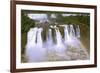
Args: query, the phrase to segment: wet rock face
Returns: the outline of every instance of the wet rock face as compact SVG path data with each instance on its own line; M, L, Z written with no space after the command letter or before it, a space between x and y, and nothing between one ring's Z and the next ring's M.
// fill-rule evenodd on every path
M80 40L81 35L80 37L80 35L81 31L80 33L80 29L79 25L64 25L62 26L53 26L49 28L49 27L44 29L43 27L39 27L31 28L31 31L30 29L27 35L28 36L27 41L28 41L26 45L26 49L25 58L28 60L25 62L37 62L52 61L64 61L79 60L84 60L89 59L89 54L86 49L86 46L85 48Z

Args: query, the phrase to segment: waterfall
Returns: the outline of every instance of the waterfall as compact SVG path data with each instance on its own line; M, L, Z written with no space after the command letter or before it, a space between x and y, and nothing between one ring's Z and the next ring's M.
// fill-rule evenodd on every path
M41 62L45 60L45 54L46 54L46 51L45 48L43 48L43 41L42 41L42 36L41 36L41 33L43 29L41 28L36 29L36 28L33 28L34 29L34 31L32 30L35 33L31 34L31 31L28 32L28 39L30 39L31 41L27 42L27 47L26 47L26 58L28 62ZM30 47L30 44L34 46ZM30 36L33 36L31 37L32 39L30 39ZM37 42L35 40L37 40ZM29 45L28 43L30 43ZM37 36L36 36L37 33ZM37 38L36 38L37 37ZM31 41L32 41L32 42Z
M70 36L71 38L75 37L75 31L73 25L70 25Z
M55 60L73 60L84 59L88 59L89 57L89 55L86 49L83 45L81 41L79 40L80 36L80 29L79 25L62 25L59 27L64 27L64 37L63 39L60 31L60 28L55 25L56 26L50 26L50 29L49 27L48 32L46 38L46 42L43 42L42 35L43 28L39 28L35 27L36 28L31 28L27 34L27 39L26 50L25 55L26 53L26 58L28 62L39 62L48 61L47 57L48 58L49 58L48 55L48 53L50 57L51 56L49 60L53 61L53 60L57 59ZM52 29L56 30L55 31L55 36L52 35ZM56 45L54 42L53 36L54 37L56 38Z
M76 52L67 51L67 52L70 56L71 59L89 59L89 55L87 51L86 52L86 48L83 46L82 42L77 38L80 38L80 30L79 25L76 25L76 28L74 29L73 25L68 25L64 26L65 28L64 30L65 34L65 41L67 41L67 43L64 43L67 45L71 47L72 48L67 48L70 49L75 49ZM70 26L69 32L70 30L70 35L66 33L68 33L68 26ZM75 34L76 32L76 36ZM69 36L69 40L68 38ZM73 55L74 53L75 55ZM75 32L75 30L76 30L76 31ZM75 53L76 53L77 54L75 54Z
M28 33L27 36L27 41L26 48L25 52L26 58L28 61L29 62L33 61L32 60L32 55L34 52L34 48L36 45L36 41L35 43L36 36L38 29L36 26L35 28L31 28Z
M42 47L43 45L43 43L41 33L43 29L44 28L40 28L38 29L37 38L37 45L38 47Z
M55 49L58 56L65 56L65 47L62 41L62 37L60 32L57 26L55 30L56 32L56 45Z
M47 39L50 46L53 42L52 37L52 30L50 28L48 31L48 35Z
M48 29L47 39L46 44L47 42L47 48L50 49L52 49L50 48L54 45L52 35L52 30L50 29Z
M27 43L26 47L29 48L33 47L37 44L36 43L35 41L38 28L36 26L35 28L31 28L28 33L27 36Z
M66 44L68 39L69 41L70 35L69 37L68 26L67 24L64 29L64 36L65 34L64 39L64 40Z
M66 45L68 45L68 44L72 46L77 47L78 46L78 42L77 39L78 41L77 37L80 36L80 30L79 25L76 25L77 28L74 29L74 26L72 25L64 25L64 40ZM76 29L76 31L74 30Z
M79 25L77 25L76 30L76 37L79 38L80 38L80 29Z
M58 28L58 27L55 29L56 33L56 41L58 42L56 42L59 47L62 43L62 37L60 32Z
M69 41L73 41L71 40L75 38L80 38L80 30L79 25L75 25L75 29L73 25L63 25L64 27L64 40L66 44L68 40Z

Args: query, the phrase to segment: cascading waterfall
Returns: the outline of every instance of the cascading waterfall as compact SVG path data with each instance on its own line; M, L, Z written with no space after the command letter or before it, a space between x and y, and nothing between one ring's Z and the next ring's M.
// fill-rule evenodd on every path
M69 31L70 35L68 33L68 25L63 26L65 27L65 31L64 29L65 33L65 43L66 45L71 47L72 49L75 48L77 54L76 54L73 56L75 60L76 59L80 59L78 58L84 59L83 57L85 56L85 59L87 59L89 58L88 52L87 52L85 47L83 45L78 38L80 38L80 30L79 25L77 25L76 32L75 31L74 27L72 26L74 25L69 25L70 27L70 33ZM75 54L72 52L67 51L67 53L69 53L71 55ZM80 53L81 51L82 53L83 54ZM74 34L76 33L76 35ZM69 36L69 40L68 38ZM66 44L66 42L67 42L67 43Z
M55 29L56 33L56 39L57 43L56 41L57 45L58 46L62 45L62 37L58 28L58 27Z
M79 38L80 38L80 29L79 25L77 25L76 30L76 37Z
M36 43L35 41L38 28L36 26L35 28L31 28L28 33L27 38L27 43L26 47L29 48L33 47L37 44Z
M66 56L65 53L65 49L66 49L63 43L61 34L58 28L59 27L55 27L56 37L56 43L55 50L57 55L60 56L65 57Z
M33 39L31 39L32 42L34 42L32 43L30 42L31 44L35 45L33 47L30 47L30 45L27 43L27 47L26 47L26 57L28 62L40 62L45 60L45 54L46 54L46 51L45 48L43 48L43 41L42 41L42 36L41 36L41 33L43 29L42 28L38 28L38 30L36 28L34 28L35 29L35 32L37 30L37 32L35 34L33 34L34 36L32 36L33 37ZM31 34L28 34L28 36L31 36ZM30 30L29 32L32 31ZM36 34L38 35L36 36ZM37 42L35 40L37 40ZM37 36L37 39L36 39ZM34 43L34 44L33 44Z
M34 50L33 50L36 45L36 42L35 41L38 28L36 26L35 28L31 28L28 33L27 36L27 41L25 55L26 53L26 60L27 58L28 62L31 62L33 60L32 57L32 56L34 52Z
M70 38L68 30L68 25L66 25L64 29L64 36L65 34L64 39L65 43L67 43L67 40L71 39Z
M75 37L75 31L73 25L70 25L70 36L71 38Z
M40 28L38 29L37 38L37 45L38 47L42 47L43 45L43 43L41 33L43 29L44 28Z
M52 50L52 46L54 46L52 35L52 30L50 29L48 29L47 39L46 42L46 46L45 44L46 48L49 48L47 49Z
M58 57L60 58L56 60L72 60L85 59L89 59L89 55L87 51L86 52L86 48L83 45L80 40L80 29L79 25L62 25L59 27L64 27L64 37L63 39L60 31L58 26L57 28L56 24L55 26L50 26L50 29L49 27L48 32L46 38L47 39L46 42L43 42L43 40L41 34L43 30L43 28L36 28L38 27L32 28L30 29L27 35L26 53L26 57L28 62L35 62L50 61L46 58L48 57L49 58L47 54L49 53L50 56L51 54L53 58L49 60L53 60L51 61L55 60L54 58ZM56 38L56 45L54 42L52 35L52 29L54 29L56 34L55 35L54 37ZM57 56L53 55L54 54L53 53L57 55ZM72 51L75 50L74 52ZM82 55L81 53L82 51ZM48 51L50 52L47 52Z

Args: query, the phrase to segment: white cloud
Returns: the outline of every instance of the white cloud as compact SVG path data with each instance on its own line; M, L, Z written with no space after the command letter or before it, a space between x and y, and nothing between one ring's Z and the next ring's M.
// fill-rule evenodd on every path
M62 14L62 16L76 16L78 14Z
M47 15L45 14L28 14L28 17L32 19L40 21L41 20L47 19Z

